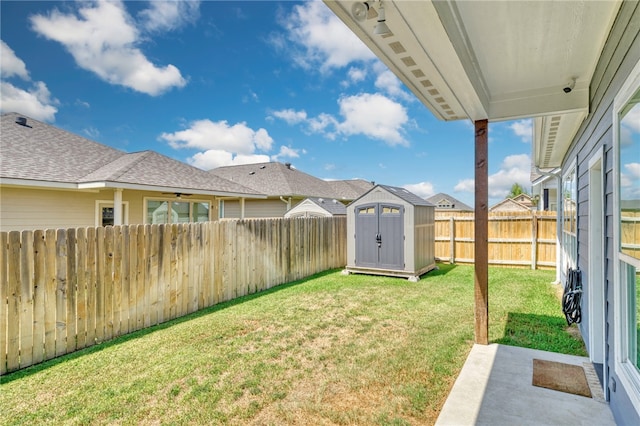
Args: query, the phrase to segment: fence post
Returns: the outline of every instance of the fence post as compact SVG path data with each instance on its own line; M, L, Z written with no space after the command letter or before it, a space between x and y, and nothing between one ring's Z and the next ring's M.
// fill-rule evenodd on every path
M538 231L537 233L538 227L538 217L535 211L534 211L531 218L532 222L531 227L532 232L531 255L531 270L535 270L537 266L537 247Z

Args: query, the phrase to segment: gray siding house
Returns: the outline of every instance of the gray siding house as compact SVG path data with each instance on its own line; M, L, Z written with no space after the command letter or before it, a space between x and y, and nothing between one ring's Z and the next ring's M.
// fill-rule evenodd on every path
M560 220L558 269L563 283L569 268L581 270L583 288L581 332L591 361L598 371L603 392L617 423L640 425L640 238L637 206L640 201L640 1L573 2L569 1L474 2L466 1L384 1L385 26L376 24L375 14L353 15L350 2L324 0L330 9L379 57L435 116L443 120L471 120L475 129L475 285L475 344L488 345L487 249L486 244L488 186L487 160L489 122L533 118L532 162L535 172L556 182L556 204ZM366 6L380 11L381 4L375 3Z

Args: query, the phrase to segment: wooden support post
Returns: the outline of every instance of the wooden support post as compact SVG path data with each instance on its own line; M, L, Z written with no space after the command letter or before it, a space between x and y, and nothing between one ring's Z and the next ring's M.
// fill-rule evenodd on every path
M474 246L475 260L475 343L488 345L488 119L475 121L475 241Z

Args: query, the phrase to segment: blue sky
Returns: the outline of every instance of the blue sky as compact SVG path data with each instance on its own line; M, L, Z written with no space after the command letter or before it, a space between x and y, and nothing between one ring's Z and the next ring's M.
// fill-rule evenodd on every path
M442 191L472 205L474 168L473 126L469 121L443 122L436 119L372 53L320 1L95 2L1 1L1 112L18 112L126 152L152 150L207 170L218 166L267 161L291 162L297 169L324 179L361 178L379 183L406 187L424 198ZM529 190L531 143L531 120L491 123L489 142L490 205L502 199L516 181Z

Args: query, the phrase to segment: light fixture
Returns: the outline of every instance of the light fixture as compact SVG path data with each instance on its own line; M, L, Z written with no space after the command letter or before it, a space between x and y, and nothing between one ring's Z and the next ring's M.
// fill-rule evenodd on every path
M353 16L357 21L362 22L368 17L370 7L367 2L355 2L352 6L351 11Z
M387 35L392 33L390 29L386 24L385 13L382 1L381 0L380 4L377 22L376 26L374 28L374 34L379 35Z

